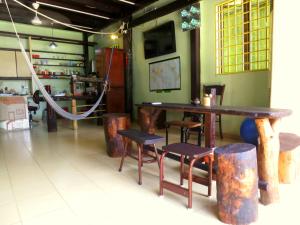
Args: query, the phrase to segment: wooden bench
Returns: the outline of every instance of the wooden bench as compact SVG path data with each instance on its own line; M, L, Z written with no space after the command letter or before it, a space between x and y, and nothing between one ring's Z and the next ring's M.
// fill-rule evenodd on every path
M208 196L212 195L211 194L212 172L212 148L203 148L196 145L185 143L175 143L163 147L163 152L161 156L160 163L160 195L163 195L163 188L189 198L188 199L188 208L192 208L192 181L203 185L208 186ZM180 185L175 184L165 180L164 177L164 157L169 153L175 153L180 155ZM209 157L209 162L208 177L206 178L194 175L192 171L194 165L197 161L201 161L205 157ZM184 170L184 159L187 157L189 161L189 165L188 170ZM188 188L181 187L183 184L183 179L188 179Z
M157 152L156 143L165 141L165 138L155 135L146 133L138 130L133 129L129 129L127 130L118 130L118 134L122 136L124 140L124 147L125 151L123 153L119 169L121 173L124 161L124 160L127 155L137 160L138 160L138 166L139 180L138 182L141 186L142 182L142 177L141 168L143 165L143 163L149 163L157 161L159 167L159 157ZM128 152L128 139L133 141L136 142L138 150L138 155L137 157ZM151 155L146 151L144 151L144 146L147 145L152 145L154 149L155 155L155 156ZM144 157L147 156L151 158L145 161Z

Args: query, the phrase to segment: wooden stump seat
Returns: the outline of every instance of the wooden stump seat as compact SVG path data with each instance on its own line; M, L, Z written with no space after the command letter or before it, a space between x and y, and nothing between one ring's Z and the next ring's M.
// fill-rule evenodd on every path
M121 136L116 132L119 130L124 130L129 128L130 126L130 119L129 114L119 113L109 113L103 115L103 120L104 130L106 142L106 146L107 154L111 157L121 157L123 154L124 150L124 146L122 136ZM131 140L129 144L128 142L129 147L131 147Z
M138 160L138 167L139 179L138 184L141 185L142 183L142 175L141 168L143 165L143 163L149 163L157 161L159 167L159 158L156 146L156 143L165 141L165 138L155 135L143 132L138 130L133 129L129 129L127 130L118 130L118 134L122 136L124 140L124 150L121 161L119 169L119 172L123 171L122 170L124 160L127 155L137 160ZM128 140L132 140L132 141L136 142L138 150L138 156L136 157L129 152L128 149ZM153 146L155 154L155 156L153 156L147 153L147 151L144 151L144 146L148 146L147 145ZM149 160L145 159L146 156L151 158Z
M258 212L258 187L257 164L256 147L251 144L240 143L242 144L230 144L222 147L216 148L214 152L216 168L217 199L218 211L218 217L222 222L230 224L248 224L256 221Z
M163 189L168 189L166 190L172 191L188 198L188 208L192 208L192 181L203 185L208 186L208 196L212 195L211 194L212 172L212 148L203 148L196 145L185 143L175 143L163 147L163 152L161 156L160 163L160 196L164 195L163 194ZM164 177L164 157L169 153L175 153L180 155L180 185L175 184L165 180ZM202 177L194 175L192 172L193 167L196 162L203 159L203 157L209 157L209 162L208 177ZM186 156L189 161L189 166L187 170L184 169L184 160ZM182 187L183 183L183 179L188 179L188 188Z
M300 137L295 134L289 133L280 133L279 137L280 139L280 148L278 169L279 179L280 183L292 183L297 177L300 171Z

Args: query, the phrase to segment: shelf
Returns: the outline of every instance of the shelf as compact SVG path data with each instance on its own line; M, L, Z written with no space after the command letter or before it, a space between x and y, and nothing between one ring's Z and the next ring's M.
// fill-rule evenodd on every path
M0 80L31 80L31 77L0 77Z
M70 75L69 77L65 76L59 77L60 76L52 77L44 77L39 75L39 77L38 75L39 79L46 79L51 80L49 79L58 80L70 80Z
M60 54L76 55L80 56L84 56L83 52L82 54L80 53L76 53L62 52L47 51L43 50L32 50L32 52L38 52L45 53Z
M42 59L50 60L65 61L73 61L84 62L83 58L82 60L78 59L65 59L51 58L32 58L35 60L41 59L44 60Z
M84 68L84 66L76 66L62 65L58 65L44 64L34 64L32 65L45 66L49 66L62 67L79 67Z
M76 76L76 79L72 80L75 82L84 82L99 83L104 83L104 82L101 78L101 80L98 78L88 77L84 77Z

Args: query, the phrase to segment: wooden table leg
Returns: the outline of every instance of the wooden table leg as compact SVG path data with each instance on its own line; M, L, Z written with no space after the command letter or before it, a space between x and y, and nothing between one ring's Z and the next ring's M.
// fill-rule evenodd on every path
M205 119L204 123L205 127L204 126L205 143L205 147L207 147L211 148L215 147L215 135L216 125L215 127L216 114L212 113L208 114L205 114Z
M141 130L150 134L155 134L156 126L155 128L155 123L158 117L162 110L160 109L153 109L139 108L138 110L139 124L141 128Z
M47 124L48 132L57 132L57 126L56 113L52 107L47 103Z
M265 118L261 119L255 119L255 120L259 135L259 140L258 153L257 157L258 159L258 170L259 180L267 183L267 190L260 190L260 202L265 205L267 205L279 201L279 193L278 164L278 160L280 147L279 138L279 131L278 127L281 119L272 119Z
M72 99L72 114L77 114L77 108L76 99ZM79 129L78 128L78 124L77 120L73 120L72 123L74 131L75 130Z

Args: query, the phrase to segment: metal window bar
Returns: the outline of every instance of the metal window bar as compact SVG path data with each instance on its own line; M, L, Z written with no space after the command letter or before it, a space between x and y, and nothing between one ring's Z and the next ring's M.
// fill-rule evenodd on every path
M217 74L221 74L248 71L265 70L269 69L270 65L270 50L271 31L270 26L271 6L272 0L229 0L221 3L216 6L216 61L216 70ZM243 67L240 63L241 59L238 57L242 57L243 61ZM243 17L241 21L238 16ZM239 32L241 27L242 29L241 33Z

